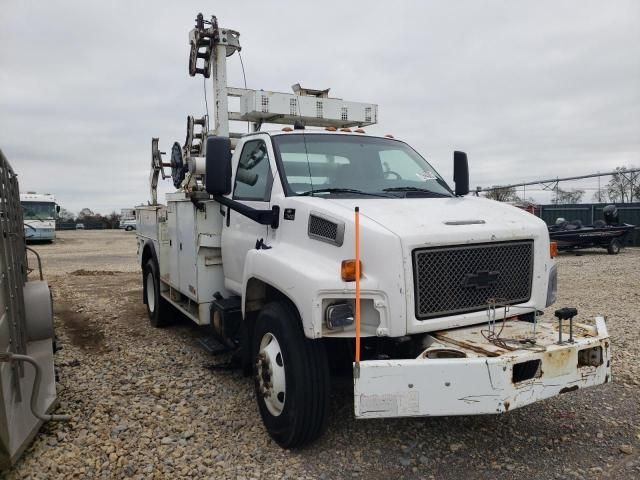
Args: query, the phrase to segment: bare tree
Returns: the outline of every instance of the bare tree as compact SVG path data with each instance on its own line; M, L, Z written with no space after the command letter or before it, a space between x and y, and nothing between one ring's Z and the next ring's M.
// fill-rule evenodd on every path
M485 194L485 197L490 199L495 200L502 202L510 202L521 201L517 194L515 187L492 186L491 189L488 189Z
M556 204L570 204L579 203L584 195L585 191L581 189L563 190L564 189L556 188L552 202Z
M120 221L121 215L114 211L111 212L111 213L102 217L104 222L106 226L106 228L112 228L110 229L117 228L117 227Z
M95 216L95 214L91 209L87 208L83 208L79 213L78 215L78 219L83 219L87 217L91 217Z
M68 210L64 208L61 208L59 213L58 214L58 219L62 222L72 222L74 219L74 214Z
M617 173L613 175L606 187L606 193L609 201L615 203L623 203L632 202L636 199L640 199L640 172L628 172L637 167L617 167L616 170Z

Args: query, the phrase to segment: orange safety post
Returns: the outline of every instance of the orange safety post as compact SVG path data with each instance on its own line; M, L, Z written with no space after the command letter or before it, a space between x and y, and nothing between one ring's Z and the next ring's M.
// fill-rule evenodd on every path
M355 277L356 286L355 311L356 342L355 349L355 361L358 365L360 361L360 261L359 228L359 207L355 206L355 270L356 268Z

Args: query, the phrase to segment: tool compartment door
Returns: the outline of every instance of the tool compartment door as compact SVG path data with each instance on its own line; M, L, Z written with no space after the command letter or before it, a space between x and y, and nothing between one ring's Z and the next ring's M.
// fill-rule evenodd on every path
M167 215L167 234L169 241L169 253L168 258L169 268L167 281L174 288L179 289L180 285L179 256L179 244L177 222L177 206L178 202L173 201L168 202Z
M197 291L196 250L196 240L197 238L195 226L195 207L191 201L182 201L177 203L177 225L179 269L179 288L180 292L197 302Z

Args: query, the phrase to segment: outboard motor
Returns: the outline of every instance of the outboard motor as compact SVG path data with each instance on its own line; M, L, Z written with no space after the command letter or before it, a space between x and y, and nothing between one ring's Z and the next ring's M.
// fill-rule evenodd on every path
M606 205L603 210L603 214L607 225L617 225L619 222L619 218L617 208L615 205Z

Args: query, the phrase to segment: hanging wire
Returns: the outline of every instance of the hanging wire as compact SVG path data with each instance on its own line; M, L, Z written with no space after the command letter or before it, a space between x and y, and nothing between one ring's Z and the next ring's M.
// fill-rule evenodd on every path
M203 74L203 86L204 98L206 110L207 119L209 119L209 114L207 97L206 90L206 78Z
M238 53L241 65L243 77L244 84L244 88L247 89L247 83L246 79L245 70L241 54L240 50L238 50Z
M314 187L312 177L312 172L309 158L309 154L307 145L306 136L306 132L303 132L302 135L305 149L305 153L307 162L311 192L311 196L314 196ZM296 104L298 115L300 118L300 122L304 125L303 117L301 111L299 99L296 99Z
M240 60L243 78L244 84L244 88L247 89L247 84L245 70L243 61L240 50L238 50L238 55ZM251 122L247 121L247 132L250 133L250 123Z
M515 338L506 338L501 336L504 330L507 319L507 314L511 308L529 308L527 307L517 306L508 304L505 299L495 298L489 298L487 301L487 314L488 318L487 329L482 329L481 334L486 340L499 348L510 351L521 350L529 350L539 352L545 351L545 348L536 345L535 330L537 322L537 310L534 314L534 324L533 337L521 339ZM504 309L502 319L497 319L497 309ZM496 329L496 322L501 322L499 329Z

